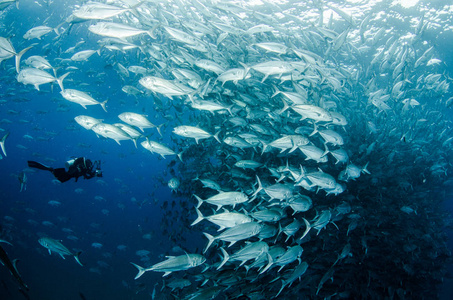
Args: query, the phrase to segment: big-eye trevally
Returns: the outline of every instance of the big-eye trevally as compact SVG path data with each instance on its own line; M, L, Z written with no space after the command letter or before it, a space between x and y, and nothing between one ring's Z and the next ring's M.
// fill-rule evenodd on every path
M64 246L61 242L51 238L47 237L43 237L38 240L39 243L44 247L48 249L50 255L53 252L58 254L64 259L65 259L65 255L73 256L78 264L82 266L83 266L79 259L79 254L80 256L81 252L74 253L72 252Z

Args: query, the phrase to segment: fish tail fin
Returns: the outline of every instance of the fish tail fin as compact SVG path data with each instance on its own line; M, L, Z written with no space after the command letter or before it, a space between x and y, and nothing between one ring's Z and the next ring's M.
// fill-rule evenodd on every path
M156 39L155 32L155 31L159 25L159 23L158 23L152 27L152 29L146 32L152 39Z
M156 129L162 138L161 127L165 124L163 123L161 124L157 126L156 125Z
M11 246L13 246L11 243L5 240L0 239L0 243L5 243Z
M282 228L280 223L279 222L278 228L278 232L276 238L277 240L279 236L282 232Z
M196 207L197 209L202 205L203 201L201 198L194 194L195 197L198 201L198 203Z
M234 107L234 104L231 105L226 108L228 112L229 112L231 116L234 116L234 114L233 114L231 109Z
M15 56L15 58L16 70L18 74L20 70L20 62L21 58L25 52L26 52L34 46L30 46L22 50L18 53Z
M310 137L314 135L319 132L317 126L315 122L313 124L314 128L312 133L309 135Z
M275 297L276 299L285 287L286 285L286 284L284 280L282 280L282 287L281 288Z
M80 261L79 256L82 252L80 251L75 254L74 255L75 260L76 260L79 265L83 266L83 265Z
M282 92L278 89L278 87L274 85L273 86L273 87L275 90L274 94L270 97L273 98Z
M268 144L263 141L261 141L262 146L263 146L261 155L263 155L265 151L269 145L270 144Z
M268 260L268 264L266 266L263 270L261 270L259 274L261 274L268 270L272 265L273 264L273 260L270 254L268 252L267 254Z
M287 238L285 239L285 243L288 241L291 236L292 235L287 235Z
M206 252L214 241L215 239L216 238L211 235L207 233L203 233L206 237L207 239L208 237L208 243L204 251L202 252L205 253L206 253Z
M371 174L367 169L367 167L369 163L368 161L366 164L362 169L362 173Z
M15 259L12 261L13 267L15 270L18 276L17 281L18 279L18 281L22 288L23 287L27 292L29 289L29 288L25 283L22 278L17 268L17 262L19 262L19 260L17 259Z
M1 138L0 142L0 146L3 153L5 157L7 156L5 148L5 142L9 135L9 132L7 133Z
M261 182L258 176L259 175L256 175L258 187L254 193L252 194L251 199L255 199L256 195L263 189Z
M287 102L287 100L286 102L283 98L282 100L284 104L284 106L278 113L278 114L282 114L284 112L289 108L290 108L290 107Z
M309 222L304 218L302 218L306 226L306 228L303 234L300 239L301 240L306 236L311 229L312 228Z
M182 155L184 151L181 151L181 152L177 154L177 156L181 162L183 162Z
M212 80L210 77L209 79L202 89L201 89L199 94L201 98L205 98L204 97L207 93L207 91L209 87L210 81Z
M137 10L138 7L142 5L142 4L146 2L147 1L139 1L138 3L130 7L129 10L135 17L140 18L140 14Z
M195 208L197 213L197 219L190 225L192 226L196 225L198 223L203 220L204 220L204 217L198 208Z
M244 265L244 267L246 271L246 275L247 275L250 269L250 266L246 265Z
M59 35L63 34L67 31L64 28L63 31L61 34L59 33L59 29L65 24L67 23L64 20L63 22L59 24L53 29L57 34L57 35L61 36Z
M305 177L305 170L303 166L301 164L300 167L300 171L301 171L300 175L301 177Z
M246 63L240 62L239 63L245 70L243 79L245 79L248 74L250 70L250 67L245 64Z
M63 82L63 80L71 73L69 72L66 73L60 77L56 79L58 80L57 81L61 89L61 91L64 91Z
M56 78L57 76L57 70L61 68L62 67L54 67L56 68L52 67L53 73Z
M221 143L221 142L218 135L219 135L220 131L220 130L216 133L215 133L213 137L220 143Z
M19 259L14 259L12 262L12 264L14 268L18 275L19 274L20 275L18 270L17 267L17 262L19 262Z
M104 101L100 103L100 104L104 111L107 112L106 107L106 103L109 101L107 100Z
M133 265L138 269L138 274L135 276L134 280L135 280L141 277L141 276L148 270L134 263L130 262Z
M53 27L53 31L57 34L55 35L60 36L59 29L61 25L57 25L54 29Z
M217 266L217 270L218 270L228 261L230 257L227 252L223 249L223 247L219 249L222 251L222 252L224 256L224 257L222 261L218 267Z
M321 156L322 157L326 156L330 151L329 150L327 146L327 143L324 144L325 150Z

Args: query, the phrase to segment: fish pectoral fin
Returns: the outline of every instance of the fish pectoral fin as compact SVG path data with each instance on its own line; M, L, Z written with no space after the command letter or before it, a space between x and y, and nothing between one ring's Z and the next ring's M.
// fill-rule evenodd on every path
M76 260L79 265L83 266L83 265L80 261L79 256L82 252L80 251L75 254L74 255L75 260Z
M171 271L168 271L164 273L163 277L165 277L172 273Z
M60 253L59 255L64 259L65 259L64 255Z

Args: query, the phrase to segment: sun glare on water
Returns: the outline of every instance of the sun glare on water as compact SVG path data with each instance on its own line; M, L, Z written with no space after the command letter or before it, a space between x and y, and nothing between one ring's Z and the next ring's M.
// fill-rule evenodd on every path
M401 6L405 8L409 8L414 6L420 1L418 0L397 0L396 3L401 5Z

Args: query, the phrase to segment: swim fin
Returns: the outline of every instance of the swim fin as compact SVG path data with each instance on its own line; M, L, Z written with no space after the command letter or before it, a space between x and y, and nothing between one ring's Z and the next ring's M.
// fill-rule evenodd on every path
M28 161L28 166L32 168L36 168L41 170L52 171L53 171L53 168L49 167L37 162L33 161Z

